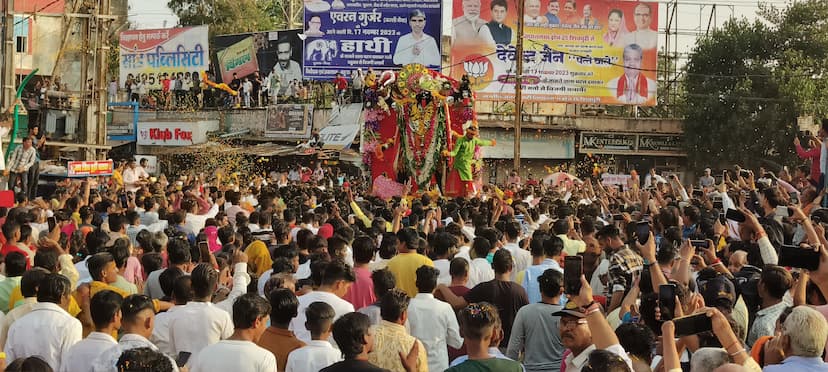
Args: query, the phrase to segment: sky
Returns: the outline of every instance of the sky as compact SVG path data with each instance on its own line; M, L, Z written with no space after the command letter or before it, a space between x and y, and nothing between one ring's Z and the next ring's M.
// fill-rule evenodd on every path
M692 0L690 1L679 1L677 19L679 31L677 49L678 53L687 53L691 51L695 41L695 34L706 32L709 22L711 27L720 26L731 16L755 19L759 1L755 0L729 0L725 1L707 0ZM167 7L167 0L129 0L129 18L133 29L140 29L174 27L178 22L177 18ZM667 4L662 2L659 6L659 32L663 33L667 23ZM450 15L445 11L443 22L443 34L450 34ZM761 2L779 6L783 6L790 0L765 0ZM444 0L444 9L451 9L451 0ZM710 22L715 3L715 22ZM664 41L664 34L659 40L660 46ZM546 0L542 0L542 4L548 3Z

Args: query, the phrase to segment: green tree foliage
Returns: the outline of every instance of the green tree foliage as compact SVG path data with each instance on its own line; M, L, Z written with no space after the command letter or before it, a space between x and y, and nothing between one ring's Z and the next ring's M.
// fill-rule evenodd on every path
M791 3L786 9L763 6L759 14L765 21L730 20L724 27L698 40L692 56L685 68L687 73L684 81L685 119L685 145L692 166L699 167L722 164L761 165L769 160L778 164L791 164L796 161L791 141L798 131L796 120L799 115L811 115L818 118L828 114L828 25L828 2L821 0L808 0Z
M272 30L276 29L280 22L284 25L284 15L279 11L279 7L273 1L261 0L169 0L168 6L179 18L181 26L210 25L210 35L232 34Z

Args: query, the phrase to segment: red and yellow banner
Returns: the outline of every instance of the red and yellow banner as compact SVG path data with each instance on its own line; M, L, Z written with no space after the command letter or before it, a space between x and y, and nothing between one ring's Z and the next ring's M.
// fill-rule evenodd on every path
M523 99L529 101L606 104L655 105L657 84L658 2L592 0L588 1L525 0L523 46ZM505 101L514 99L516 59L517 21L516 0L454 0L452 25L451 76L458 79L467 74L479 99Z
M67 166L68 172L67 177L79 177L102 176L111 176L113 172L114 168L113 160L105 160L101 161L70 161Z

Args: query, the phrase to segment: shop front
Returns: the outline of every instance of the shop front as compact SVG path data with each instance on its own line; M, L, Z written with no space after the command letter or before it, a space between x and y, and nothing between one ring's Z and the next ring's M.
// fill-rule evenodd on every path
M532 129L522 131L520 148L521 160L521 168L518 173L524 178L531 176L535 179L540 179L556 166L571 162L575 155L575 134L556 131L549 131ZM488 183L503 183L513 169L514 149L514 131L510 129L494 128L480 128L480 138L489 140L493 139L497 141L496 146L483 148L483 157L489 177Z
M684 181L687 168L686 155L682 147L682 134L630 133L606 132L581 132L578 151L578 157L579 163L588 164L593 168L600 167L603 172L613 174L628 174L634 169L640 174L644 174L654 167L659 173L677 174Z

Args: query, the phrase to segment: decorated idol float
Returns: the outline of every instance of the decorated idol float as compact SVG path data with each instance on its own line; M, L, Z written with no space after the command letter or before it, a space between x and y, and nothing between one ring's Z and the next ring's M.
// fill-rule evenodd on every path
M362 145L363 162L369 169L375 195L386 198L401 194L407 183L413 191L436 193L440 190L444 196L473 196L480 188L482 181L482 153L480 147L494 145L494 141L481 140L477 136L477 122L474 107L474 95L466 78L458 81L418 64L407 65L398 72L385 71L376 79L366 80L365 100L366 106Z

